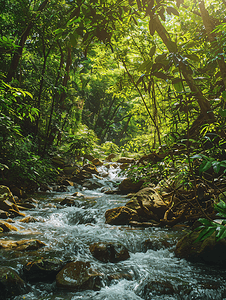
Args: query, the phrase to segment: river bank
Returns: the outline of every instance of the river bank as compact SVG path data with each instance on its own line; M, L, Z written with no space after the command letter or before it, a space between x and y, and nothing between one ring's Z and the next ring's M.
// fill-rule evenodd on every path
M123 179L118 176L120 167L97 167L99 172L98 178L92 174L92 179L100 186L92 188L80 185L72 186L68 185L66 191L58 191L40 192L33 196L35 206L24 211L26 216L18 216L14 218L11 224L18 230L1 233L1 242L5 241L38 240L44 244L38 249L34 249L34 241L30 248L20 249L7 249L1 248L1 267L13 268L25 283L19 294L12 297L13 300L32 299L52 299L56 300L65 299L95 299L100 300L109 299L146 299L224 299L226 291L225 284L225 270L217 266L192 263L175 256L174 251L178 240L185 235L184 227L167 228L151 227L133 227L129 225L111 225L106 223L105 214L107 210L125 206L128 201L126 195L103 193L107 190L114 190ZM99 280L92 281L91 288L83 289L90 286L86 283L80 288L72 287L76 279L67 275L65 284L60 286L59 279L46 277L40 272L40 268L29 273L27 266L32 265L37 266L37 260L42 266L47 262L58 267L57 274L67 265L80 262L80 267L85 265L89 269L89 273ZM112 244L118 246L114 248L116 255L119 248L124 246L128 253L125 259L114 261L110 259L104 261L96 258L91 250L92 245L98 244L112 249ZM65 199L73 200L74 205L70 206L64 203ZM29 217L25 223L20 221Z

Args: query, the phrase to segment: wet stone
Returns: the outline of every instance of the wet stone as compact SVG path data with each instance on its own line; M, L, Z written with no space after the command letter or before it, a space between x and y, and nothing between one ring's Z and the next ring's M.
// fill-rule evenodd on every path
M1 210L0 211L0 219L7 219L9 217L9 213L7 211Z
M3 229L0 231L7 232L14 231L18 231L18 229L14 226L6 222L1 220L0 223L0 229Z
M95 243L90 245L89 250L90 248L90 251L95 258L103 262L111 262L113 263L125 260L130 258L130 256L127 248L121 244L120 243L116 243L98 242L100 243Z
M105 223L112 225L125 225L129 224L130 220L136 220L137 215L135 211L127 207L123 206L115 208L111 209L110 209L105 212L105 217L106 221Z
M69 263L57 274L56 279L56 283L59 288L76 291L81 290L99 290L102 286L101 282L101 278L102 274L92 268L89 262L75 261L77 262L71 262Z
M25 289L25 285L24 281L23 281L15 270L9 267L0 267L0 300L5 300L11 297L19 295L23 293Z
M31 223L38 222L38 219L35 218L31 216L28 216L20 220L20 222L27 223Z
M58 272L62 269L65 264L63 261L57 258L51 258L47 259L40 259L30 262L29 262L23 267L24 275L28 281L34 281L32 282L43 281L54 281Z
M153 300L154 298L154 296L171 295L175 294L175 290L173 286L170 282L164 281L150 280L143 286L142 290L139 295L140 296L145 300Z
M0 249L10 250L23 251L33 250L37 250L42 247L46 246L46 244L36 239L32 239L28 240L24 240L16 241L9 240L0 240Z

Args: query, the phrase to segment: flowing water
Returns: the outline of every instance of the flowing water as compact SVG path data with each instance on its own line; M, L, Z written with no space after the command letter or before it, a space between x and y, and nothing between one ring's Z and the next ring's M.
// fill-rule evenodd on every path
M226 272L217 267L191 263L175 257L173 250L177 241L185 232L162 228L149 228L141 229L124 226L112 226L105 224L104 214L107 209L123 205L129 200L122 195L107 195L101 192L101 188L94 190L88 190L79 185L78 189L71 186L69 192L59 193L54 192L43 194L39 193L36 197L38 201L38 208L27 211L26 214L34 217L40 221L33 223L21 223L16 218L14 224L20 231L1 235L1 239L8 239L17 240L34 237L44 242L47 246L35 252L31 251L26 253L0 250L0 262L2 266L10 266L15 268L21 275L24 263L34 260L34 255L42 257L57 257L65 261L89 261L93 267L101 271L104 275L101 289L97 291L68 292L57 288L55 283L44 283L28 284L29 288L28 293L12 298L16 300L51 299L57 300L66 299L73 300L78 299L111 300L166 299L183 299L187 300L196 299L226 299ZM116 263L104 263L97 260L90 254L89 245L94 242L120 242L129 249L130 259ZM100 172L108 172L108 177L98 181L105 187L114 187L122 178L118 178L118 169L99 167ZM80 203L81 207L71 207L61 206L58 202L77 191L82 193L85 197ZM144 244L145 240L152 240L155 246L150 249L145 248ZM117 274L114 280L109 281L105 279ZM161 245L160 241L165 241ZM164 247L167 243L169 247Z

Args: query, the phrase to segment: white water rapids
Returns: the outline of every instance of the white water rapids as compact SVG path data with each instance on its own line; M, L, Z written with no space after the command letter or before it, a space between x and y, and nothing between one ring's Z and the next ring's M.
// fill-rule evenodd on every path
M80 186L76 188L70 187L68 192L60 193L54 192L35 195L38 202L38 208L26 211L26 215L34 216L40 222L30 223L20 223L18 217L13 225L17 227L20 231L1 235L2 239L18 240L28 238L36 238L48 245L38 251L40 257L56 257L66 261L86 261L106 275L119 274L118 278L109 282L104 279L102 288L98 291L90 291L70 292L58 289L55 283L42 283L30 284L30 292L14 297L13 300L42 300L61 300L65 299L72 300L142 300L175 300L179 299L188 300L194 299L207 300L213 299L218 300L226 299L226 272L217 267L191 263L175 257L173 250L177 240L185 233L171 229L157 228L151 228L139 229L126 226L112 226L105 224L105 211L110 208L124 205L129 199L119 195L107 195L101 192L101 188L94 190L88 190ZM129 249L130 259L116 263L103 263L94 258L89 251L89 245L94 242L120 242ZM34 259L33 254L1 250L0 255L0 262L2 266L11 266L21 273L23 264ZM71 207L61 206L59 202L76 191L81 193L86 197L97 197L94 203L84 201L84 206L78 207ZM113 188L122 178L118 177L119 169L99 167L99 174L108 172L108 176L103 179L95 179L105 187ZM167 293L164 288L159 292L155 289L147 289L148 282L154 282L169 283L174 289L175 293ZM155 241L158 246L154 249L144 249L144 242L149 239ZM159 244L159 240L167 241L171 246L167 248ZM124 274L128 276L119 276Z

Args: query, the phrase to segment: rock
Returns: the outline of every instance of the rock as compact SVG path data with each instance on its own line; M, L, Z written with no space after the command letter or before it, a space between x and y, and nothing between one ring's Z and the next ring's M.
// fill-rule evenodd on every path
M95 224L97 222L96 219L95 215L93 215L89 212L83 210L81 211L77 211L71 214L69 214L68 218L68 222L70 225L81 224Z
M108 155L106 159L106 161L111 162L114 157L115 159L116 155L112 153Z
M38 222L38 219L35 218L31 216L28 216L20 220L20 222L27 223L31 223Z
M124 169L128 168L129 164L127 163L122 163L120 166L121 171L122 170L126 170Z
M75 261L77 262L71 262L69 263L57 274L56 279L56 283L59 288L76 291L81 290L99 290L101 287L101 276L103 275L92 268L89 262Z
M134 220L138 219L138 215L137 215L136 211L124 206L123 206L115 208L111 209L110 209L105 212L105 219L106 219L105 223L112 225L125 225L129 224L130 220Z
M127 178L125 179L120 183L119 188L121 192L126 193L135 192L139 191L139 190L143 184L143 182L145 181L141 180L137 182L133 182L131 179Z
M22 216L20 217L25 217L25 214L13 209L9 209L10 216L13 217Z
M122 157L116 161L119 163L126 163L130 164L134 162L135 160L132 158Z
M198 237L200 232L195 231L188 234L178 241L177 246L176 244L175 254L177 257L186 259L190 261L195 261L193 262L200 261L205 263L214 264L218 264L225 267L226 265L226 258L225 254L226 250L226 239L219 240L221 241L216 242L215 236L215 232L209 237L202 241L195 243L194 242Z
M62 181L62 185L69 186L75 186L76 188L76 184L72 181L66 179Z
M23 251L33 250L37 250L42 247L47 246L44 243L36 239L32 239L28 240L24 240L16 241L9 240L11 241L4 240L0 240L0 249L10 250Z
M155 296L171 295L175 294L175 290L173 286L170 282L165 281L151 280L149 281L148 279L148 281L142 288L142 290L140 294L139 292L139 296L146 300L151 300L155 298L152 296Z
M2 233L3 232L18 231L18 229L14 226L6 222L1 220L0 223L0 229L2 229Z
M63 185L56 185L58 186L53 186L53 191L60 192L67 192L67 186Z
M23 208L27 209L31 209L36 208L36 205L28 202L23 202L19 204L19 208L22 210Z
M83 194L79 192L75 192L75 193L71 195L73 196L78 197L82 198L80 197L84 198L84 195Z
M75 176L74 174L73 180L75 181L79 181L87 179L92 178L92 176L91 172L89 172L85 170L80 170Z
M51 190L51 189L46 183L42 183L39 188L41 190L39 191L45 192L49 190Z
M93 165L98 166L102 166L103 164L103 162L96 158L91 161Z
M64 174L69 175L77 174L79 170L80 170L78 166L67 166L63 168L63 170Z
M168 241L163 239L159 239L155 240L154 240L149 239L145 240L142 246L144 252L145 252L149 249L156 251L157 250L169 248L173 246L173 243L168 242Z
M62 269L65 263L61 260L57 258L53 258L49 259L40 259L30 262L27 263L23 268L24 274L25 276L28 281L54 281L58 272Z
M57 166L58 167L63 168L65 166L65 162L63 158L59 157L53 157L51 160L53 164Z
M80 207L80 205L78 201L76 201L74 197L70 196L71 197L67 197L60 202L60 205L65 205L70 207L73 206Z
M16 203L14 198L9 188L5 186L1 185L0 188L0 209L7 212L11 209L16 210L14 211L19 211L19 210Z
M92 174L98 174L98 172L96 166L91 164L87 164L83 166L83 170L84 170Z
M103 262L111 262L113 263L125 260L129 258L130 258L130 256L127 248L118 242L117 244L104 242L103 243L99 242L100 243L95 243L89 246L90 251L95 258Z
M6 211L0 210L0 219L7 219L9 217L9 213Z
M25 291L25 285L24 281L23 281L15 270L9 267L0 267L0 300L4 300L11 297L14 297L21 294Z
M95 159L92 155L88 154L84 154L83 158L84 156L84 159L90 160L88 161L91 161Z
M143 221L152 219L156 221L157 221L163 218L166 210L168 209L168 207L164 202L161 197L154 189L148 187L143 189L136 193L136 195L131 198L131 200L126 203L126 207L136 210L138 214L142 219Z
M91 190L103 187L103 184L102 184L96 180L92 178L93 179L87 179L82 186L90 190Z

